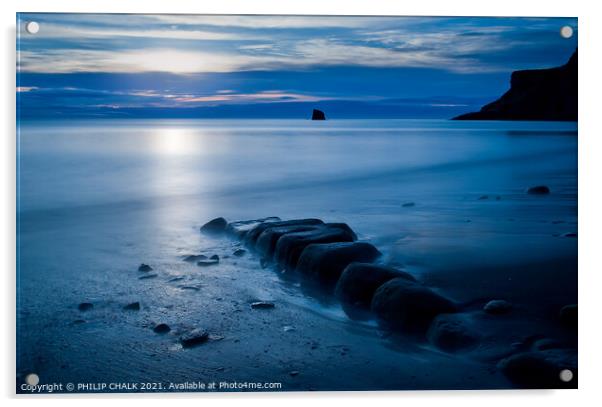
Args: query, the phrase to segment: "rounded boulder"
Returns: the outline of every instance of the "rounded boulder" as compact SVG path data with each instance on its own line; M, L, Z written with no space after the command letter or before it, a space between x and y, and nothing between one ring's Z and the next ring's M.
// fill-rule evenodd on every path
M415 278L411 274L389 267L359 262L355 262L348 265L344 270L339 279L335 289L335 294L339 300L345 304L354 306L360 308L369 309L375 292L383 284L395 278L403 278L409 281L416 282Z
M395 278L384 284L376 290L370 307L381 323L397 331L408 333L426 333L433 319L440 314L453 313L457 310L456 304L450 300L421 285L403 278Z

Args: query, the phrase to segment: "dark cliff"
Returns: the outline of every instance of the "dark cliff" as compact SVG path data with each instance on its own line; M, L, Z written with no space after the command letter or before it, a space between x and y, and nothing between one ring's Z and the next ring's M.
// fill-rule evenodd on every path
M526 70L512 72L510 89L497 100L482 107L480 111L465 114L455 117L454 120L531 120L554 121L577 121L577 80L578 62L577 51L575 51L567 63L562 66L548 69Z

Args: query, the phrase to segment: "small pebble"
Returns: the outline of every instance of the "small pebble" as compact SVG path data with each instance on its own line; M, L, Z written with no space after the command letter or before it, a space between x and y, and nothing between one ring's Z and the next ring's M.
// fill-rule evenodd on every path
M140 303L138 302L134 302L129 304L125 306L124 305L124 310L140 310Z
M171 329L167 324L163 323L156 325L153 329L153 330L155 333L159 333L161 334L169 332Z
M511 311L512 305L508 302L504 300L490 300L482 309L487 313L496 315L505 314Z
M86 311L91 309L93 308L93 304L92 303L84 302L85 303L80 303L78 306L78 310L82 311Z
M183 260L187 262L193 262L205 260L207 259L207 256L203 255L187 255Z
M183 347L190 347L194 346L199 345L208 341L209 339L209 335L206 331L199 329L195 329L191 331L184 334L180 337L180 341Z
M259 302L255 302L251 303L251 308L254 309L271 309L275 307L274 303L265 301L257 301Z

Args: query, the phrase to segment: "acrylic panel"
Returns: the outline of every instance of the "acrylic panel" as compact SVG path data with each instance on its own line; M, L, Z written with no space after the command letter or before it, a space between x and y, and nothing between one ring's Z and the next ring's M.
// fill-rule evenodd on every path
M577 18L75 14L25 13L17 14L17 393L296 391L577 388Z

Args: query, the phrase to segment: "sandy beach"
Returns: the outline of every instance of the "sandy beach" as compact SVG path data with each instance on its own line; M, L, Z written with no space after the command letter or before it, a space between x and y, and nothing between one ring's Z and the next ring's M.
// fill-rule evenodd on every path
M45 381L84 383L114 382L175 383L282 383L278 391L327 390L517 388L497 367L500 360L545 338L575 348L576 332L559 323L560 308L577 302L577 246L576 123L502 123L394 120L330 121L309 126L307 121L125 121L26 124L21 128L18 230L18 378L34 371ZM234 239L201 235L198 227L220 215L231 221L273 216L288 219L315 217L328 222L345 222L357 233L359 241L372 243L383 255L377 262L402 269L435 291L465 306L463 314L479 334L478 345L455 352L442 351L429 342L386 331L374 320L350 320L334 296L314 294L271 267L261 267L261 257ZM209 332L209 339L201 345L184 349L179 336L197 327ZM500 298L512 304L511 312L492 316L481 309L486 301ZM220 264L204 267L182 260L189 255L219 255ZM528 187L545 184L552 191L546 195L527 194ZM160 335L152 330L159 323L169 324L171 331ZM253 309L252 302L273 302L273 309ZM139 301L140 310L124 310L124 306ZM137 271L141 263L151 265L151 272ZM78 304L93 303L91 309L79 311ZM225 386L219 390L250 390Z

